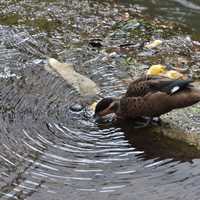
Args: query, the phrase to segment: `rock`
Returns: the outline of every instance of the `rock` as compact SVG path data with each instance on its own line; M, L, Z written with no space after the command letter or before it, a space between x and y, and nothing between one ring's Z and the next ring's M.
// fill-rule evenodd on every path
M80 112L84 107L82 105L78 104L75 104L70 106L70 110L74 112Z
M79 92L81 96L95 96L100 92L100 88L98 87L96 83L87 77L79 73L74 70L73 64L67 63L62 63L57 60L53 58L49 58L48 61L48 65L55 71L65 80L66 80L69 85L70 85Z
M199 133L194 131L195 130L190 130L190 132L184 131L184 130L179 128L172 124L165 124L161 127L157 127L154 129L155 133L158 132L162 132L162 134L170 138L185 142L186 143L195 146L199 151L200 149L200 135Z

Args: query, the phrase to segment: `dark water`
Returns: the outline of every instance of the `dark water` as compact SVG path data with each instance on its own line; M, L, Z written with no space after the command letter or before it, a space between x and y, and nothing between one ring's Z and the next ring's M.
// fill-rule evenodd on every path
M70 110L72 104L85 101L81 96L59 76L48 72L44 68L46 61L46 56L56 57L62 60L74 63L76 70L86 75L95 81L100 87L102 96L110 95L115 96L122 94L126 87L122 80L127 74L126 70L119 68L117 59L105 60L105 52L95 50L88 46L88 38L97 37L103 33L108 34L108 27L113 24L113 19L120 14L122 8L114 8L107 3L103 4L92 1L46 1L42 2L22 1L6 1L0 3L1 14L0 21L0 107L0 195L1 199L23 199L32 200L47 199L51 200L76 199L120 199L127 200L132 199L141 200L150 199L154 200L169 199L186 199L198 200L200 195L200 167L199 152L194 148L184 143L175 141L165 137L161 134L155 134L148 129L135 129L129 124L112 124L108 123L100 124L95 123L92 117L92 112L88 107L78 112Z

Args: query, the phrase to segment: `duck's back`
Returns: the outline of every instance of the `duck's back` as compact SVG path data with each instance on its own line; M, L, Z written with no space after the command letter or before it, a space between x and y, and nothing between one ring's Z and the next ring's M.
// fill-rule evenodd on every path
M137 79L129 84L127 91L125 95L127 97L142 97L149 93L150 92L156 92L160 91L168 93L170 93L173 88L177 85L180 89L183 88L187 87L192 81L193 80L173 80L165 77L159 76L144 76L138 79ZM172 91L173 93L173 90Z
M157 80L158 78L159 77L145 75L131 82L128 87L127 91L125 95L127 97L136 97L143 96L148 93L151 89L149 83L149 81L153 80Z
M149 93L143 97L125 97L121 98L120 105L120 111L119 115L120 115L124 118L134 118L146 116L151 117L157 117L168 112L169 112L174 109L187 107L192 105L200 101L200 91L193 88L187 88L175 94L171 95L168 94L164 92L161 92Z

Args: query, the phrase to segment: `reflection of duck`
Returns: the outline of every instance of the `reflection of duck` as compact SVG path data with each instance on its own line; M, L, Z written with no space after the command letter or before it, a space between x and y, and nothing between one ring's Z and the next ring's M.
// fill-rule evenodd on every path
M168 123L163 123L162 126L158 126L144 127L139 129L135 129L135 124L130 120L121 121L110 123L99 123L97 127L101 130L108 130L114 127L118 130L120 129L124 134L125 138L128 142L135 150L137 152L144 152L137 155L137 157L141 158L144 160L152 159L156 159L155 162L159 160L169 159L192 162L192 159L200 158L200 152L196 146L196 144L187 139L188 135L192 138L194 135L188 134L187 132L183 132L183 130L176 127L172 125L170 127Z
M173 127L169 127L167 124L163 123L162 127L151 127L139 129L134 130L134 126L132 123L128 123L128 127L126 123L120 123L120 126L125 134L125 136L129 143L135 148L136 148L136 151L144 151L144 153L138 156L143 158L144 159L157 159L158 162L158 160L169 159L192 162L192 159L196 158L200 158L200 153L197 148L189 143L183 141L179 141L180 136L187 133L183 133L183 130ZM175 136L173 139L165 135L165 132L169 132L173 134ZM178 140L174 139L176 136ZM144 139L148 137L148 140Z
M115 113L118 118L126 119L129 118L135 119L139 117L158 117L163 114L169 112L174 109L187 107L192 105L200 101L200 91L195 88L191 86L191 80L173 80L163 77L154 77L149 76L143 77L134 81L130 84L126 93L123 97L119 98L105 98L100 101L96 106L95 111L95 116L101 117L107 115L111 113Z

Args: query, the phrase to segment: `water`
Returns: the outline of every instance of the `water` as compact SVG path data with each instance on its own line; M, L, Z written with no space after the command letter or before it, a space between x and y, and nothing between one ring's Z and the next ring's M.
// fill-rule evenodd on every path
M170 0L166 1L162 0L151 0L147 1L143 0L127 0L122 2L131 3L137 5L145 11L143 12L154 17L158 17L162 19L178 22L184 24L188 26L192 29L193 34L195 33L199 33L200 31L199 21L200 15L200 1L198 0Z
M156 134L148 129L136 129L130 124L112 124L108 122L99 125L92 119L92 110L88 107L76 112L70 109L75 102L81 103L86 101L70 86L59 76L45 70L46 57L51 56L65 61L74 63L76 70L86 75L95 81L101 88L101 96L116 96L125 92L126 84L121 80L128 76L126 70L118 66L118 58L107 58L105 52L95 50L88 45L88 40L109 33L108 27L114 23L114 18L119 15L121 7L113 9L112 5L89 1L47 1L34 3L30 1L25 2L1 1L0 6L3 12L0 22L0 106L1 110L0 117L0 199L25 199L29 200L46 199L111 199L192 199L199 199L200 153L194 148L184 143L167 138L160 134Z

